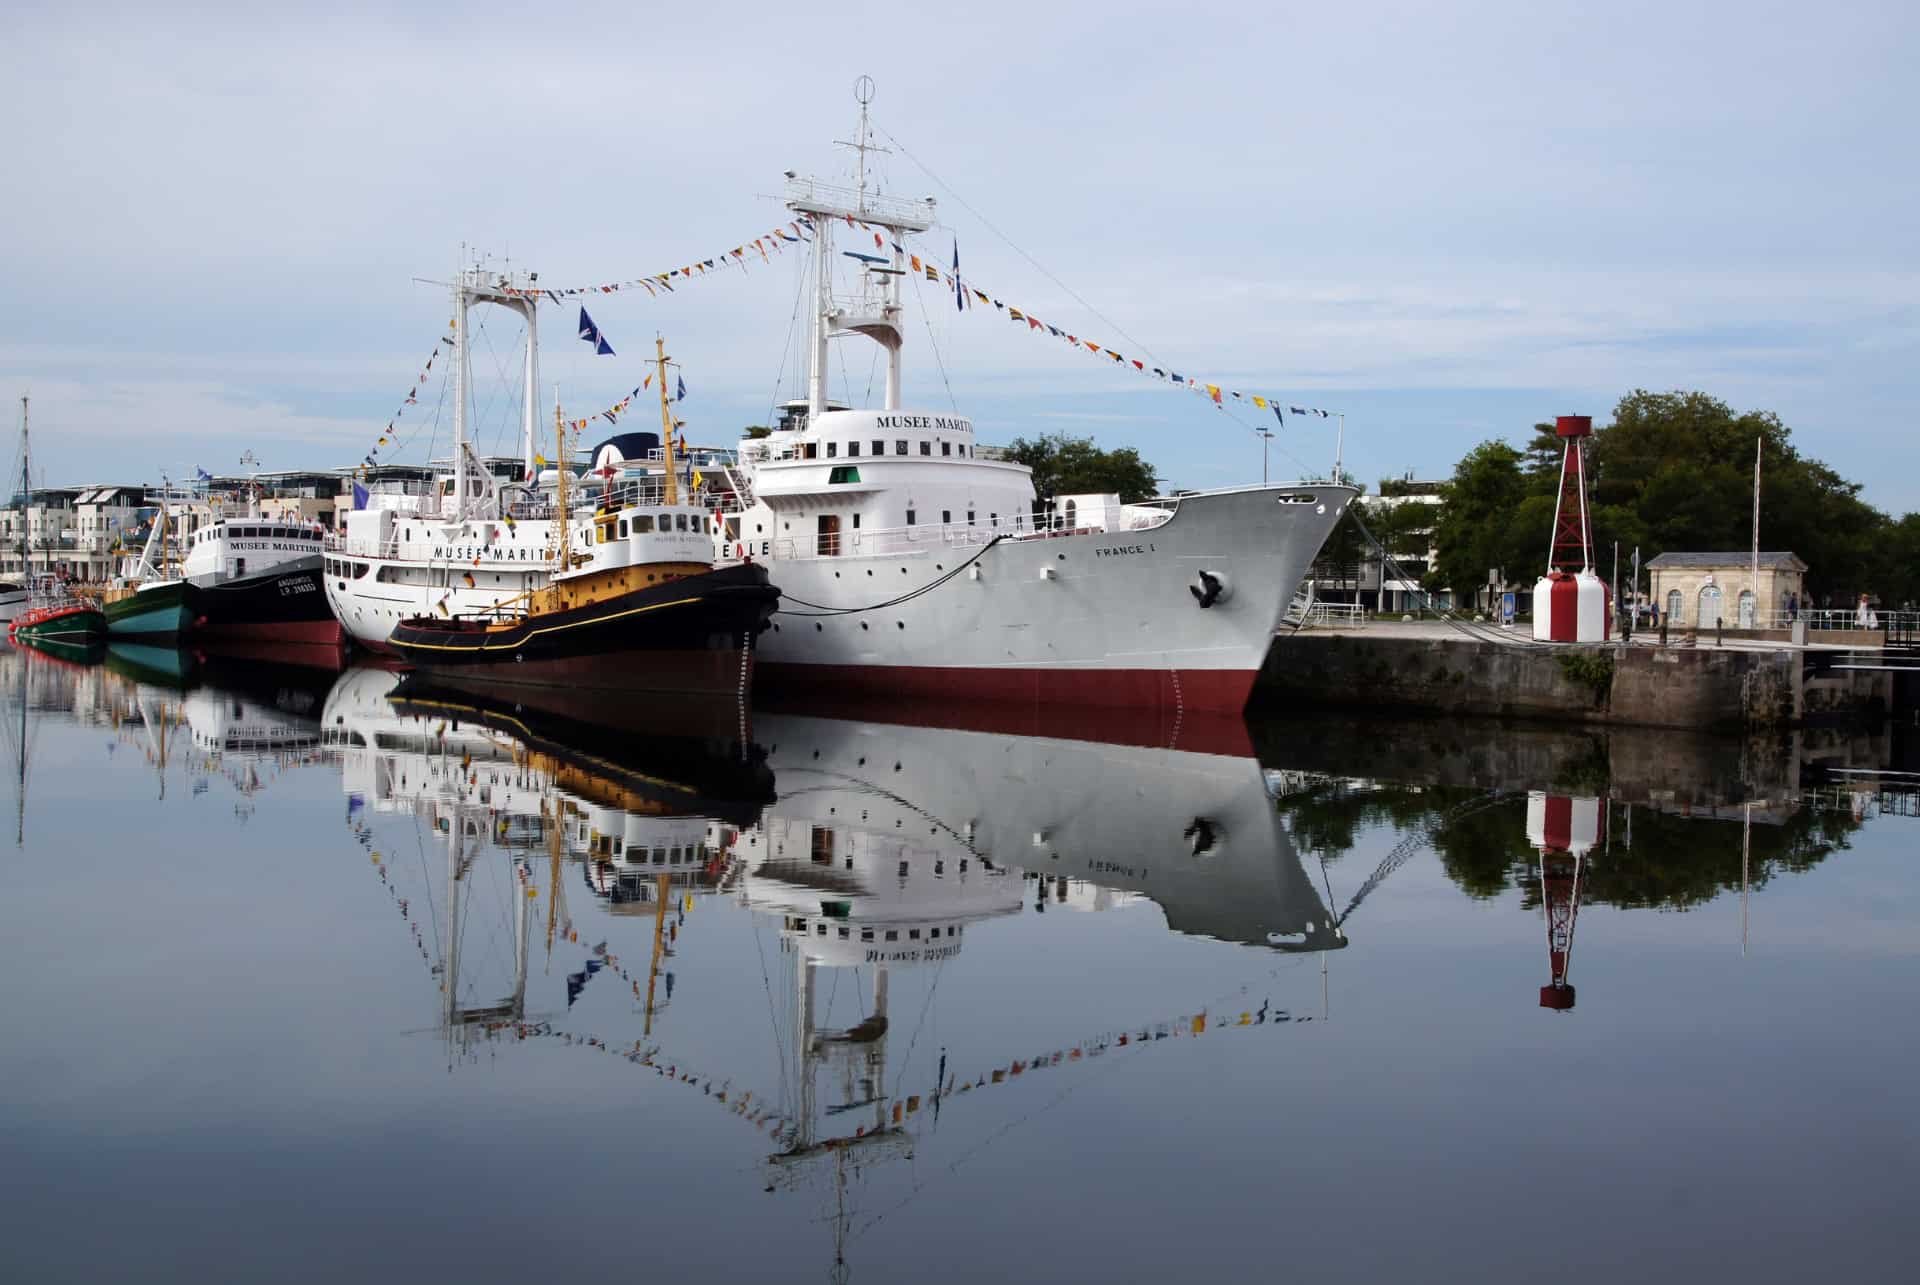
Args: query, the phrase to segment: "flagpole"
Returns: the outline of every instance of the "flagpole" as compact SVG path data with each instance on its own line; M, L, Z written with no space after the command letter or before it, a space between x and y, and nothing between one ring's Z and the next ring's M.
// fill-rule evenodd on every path
M1339 485L1344 482L1343 467L1344 411L1337 414L1336 456L1334 482Z
M1759 571L1759 519L1763 438L1757 436L1754 475L1752 534L1751 586L1754 599L1753 621L1755 626L1759 626L1760 616Z

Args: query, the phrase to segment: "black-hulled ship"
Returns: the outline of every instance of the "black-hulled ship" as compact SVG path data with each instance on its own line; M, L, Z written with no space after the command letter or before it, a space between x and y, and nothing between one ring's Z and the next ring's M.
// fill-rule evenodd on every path
M107 591L105 602L108 632L117 637L159 641L191 637L194 642L251 642L341 645L345 635L327 602L323 581L323 531L318 525L262 515L252 505L244 515L222 515L185 538L177 573L170 574L165 556L167 515L163 504L131 585Z
M555 567L547 587L529 592L522 609L477 614L413 617L398 624L388 638L388 647L441 684L491 692L507 686L587 693L642 693L744 697L750 682L754 639L765 628L781 596L762 566L750 563L714 569L710 514L693 493L682 494L672 461L674 421L666 397L666 359L662 349L659 364L666 467L662 474L606 488L589 522L569 522L568 468L561 463ZM564 431L556 408L556 428L564 445Z

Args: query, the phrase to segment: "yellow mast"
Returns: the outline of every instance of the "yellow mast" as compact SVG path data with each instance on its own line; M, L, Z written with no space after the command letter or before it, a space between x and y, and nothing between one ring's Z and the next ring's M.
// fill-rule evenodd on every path
M542 816L549 821L550 882L548 898L549 907L546 930L546 950L550 961L556 929L560 893L564 806L555 798L553 815L548 818L546 803L542 803Z
M673 448L675 421L671 412L667 388L667 371L669 360L664 351L664 339L656 336L656 364L660 385L660 397L663 431L663 452L666 468L664 488L664 503L670 506L678 504L676 473Z
M655 988L663 948L666 906L667 899L670 894L670 875L663 873L656 878L656 917L652 958L649 974L643 1030L643 1036L650 1036L654 1007Z
M568 484L570 476L568 464L565 431L557 388L554 418L556 437L556 460L557 476L555 502L558 513L558 537L559 549L558 570L570 569L571 564L570 533L568 524L570 503Z

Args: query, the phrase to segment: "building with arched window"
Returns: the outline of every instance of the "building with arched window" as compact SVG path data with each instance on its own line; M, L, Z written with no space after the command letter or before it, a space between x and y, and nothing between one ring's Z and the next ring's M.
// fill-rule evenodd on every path
M1808 566L1791 552L1762 552L1759 556L1759 582L1753 583L1753 554L1729 552L1668 552L1649 561L1651 597L1674 627L1746 629L1771 626L1788 611L1790 598L1804 606L1804 579Z

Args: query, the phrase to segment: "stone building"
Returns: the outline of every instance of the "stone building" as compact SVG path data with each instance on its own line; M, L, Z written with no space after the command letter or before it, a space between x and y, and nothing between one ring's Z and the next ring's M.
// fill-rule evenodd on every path
M1752 552L1667 552L1649 561L1651 600L1674 627L1768 628L1787 614L1789 594L1805 607L1804 577L1808 566L1791 552L1760 552L1758 587L1754 585Z

